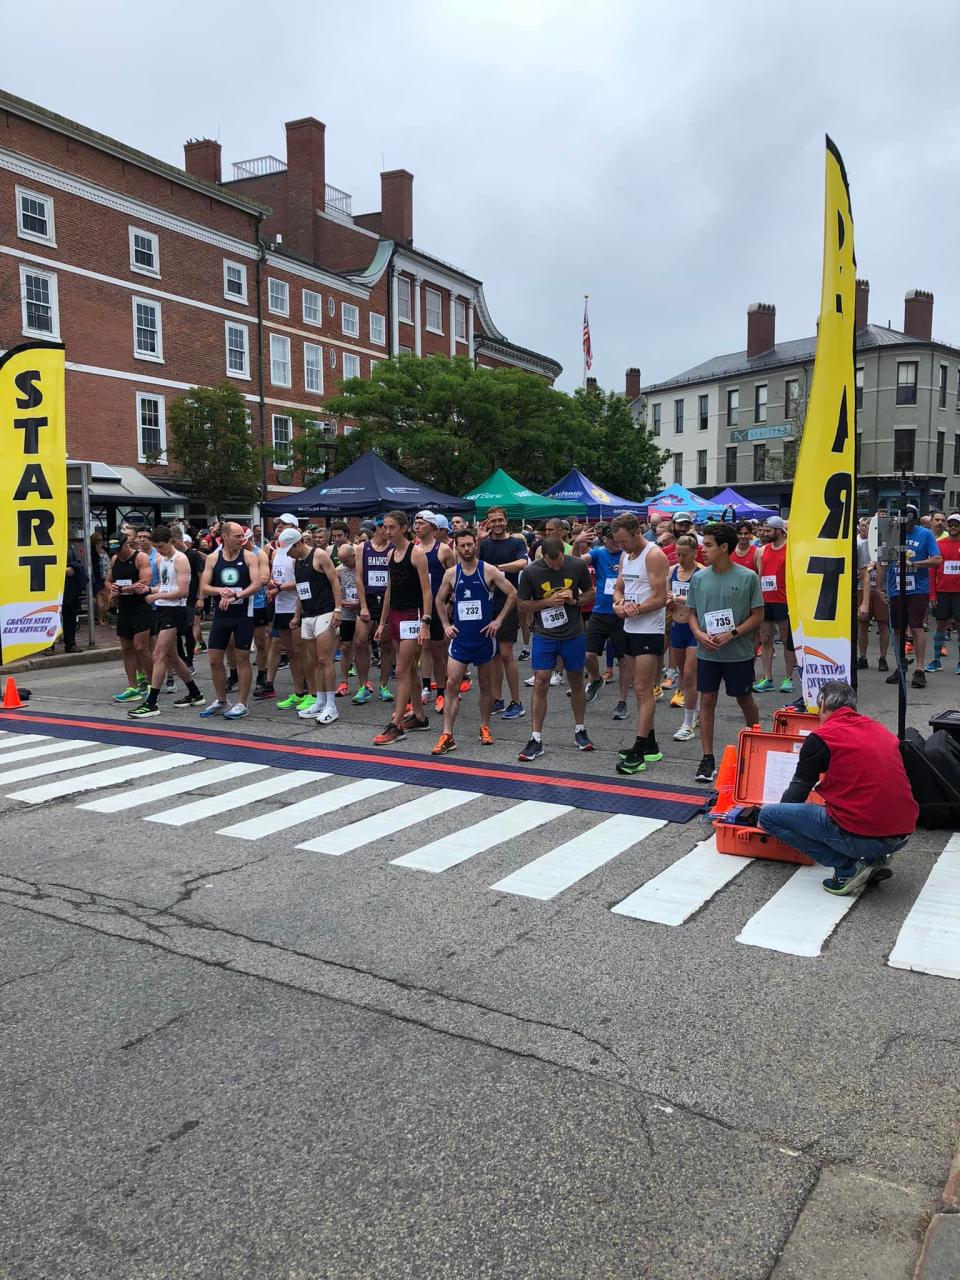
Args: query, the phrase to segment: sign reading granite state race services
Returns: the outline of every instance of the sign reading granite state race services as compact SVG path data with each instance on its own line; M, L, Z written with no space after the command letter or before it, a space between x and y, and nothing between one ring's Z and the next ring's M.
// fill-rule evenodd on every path
M813 379L793 487L794 503L790 509L787 570L789 613L803 678L803 694L808 707L815 708L818 688L829 679L851 680L854 507L855 424L854 361L856 264L849 189L842 157L829 136L826 140L825 220L821 307Z
M41 341L12 348L0 357L0 545L5 550L0 562L0 658L6 664L51 646L61 629L60 617L67 553L67 498L64 381L65 358L63 344Z

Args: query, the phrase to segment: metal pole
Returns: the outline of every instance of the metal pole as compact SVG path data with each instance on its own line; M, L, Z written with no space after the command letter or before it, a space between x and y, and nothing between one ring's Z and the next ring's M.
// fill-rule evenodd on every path
M901 470L901 507L899 521L899 534L900 540L898 569L899 575L899 612L900 616L897 641L898 659L898 738L902 743L905 739L907 700L906 669L906 644L907 614L905 590L906 586L906 567L907 563L905 535L906 527L906 504L908 490L906 472Z
M91 469L89 464L85 463L79 467L81 483L81 514L88 573L86 590L88 643L91 648L96 645L95 616L95 599L93 591L93 576L92 551L90 539L91 534L90 495L89 490Z

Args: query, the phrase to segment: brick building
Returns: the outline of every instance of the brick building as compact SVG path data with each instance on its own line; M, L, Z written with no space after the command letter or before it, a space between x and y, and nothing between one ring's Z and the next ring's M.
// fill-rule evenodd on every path
M308 118L286 124L286 162L267 156L234 164L232 179L222 178L220 144L207 139L186 143L182 170L9 94L0 93L0 350L32 337L59 338L66 343L68 449L72 458L95 462L95 502L109 526L132 509L150 518L177 505L167 494L184 490L183 478L170 474L166 456L166 406L191 386L234 381L249 403L253 436L273 454L265 478L270 496L300 488L284 470L296 410L314 415L331 437L351 424L332 420L323 405L349 377L369 377L377 362L399 352L468 356L487 366L518 367L552 382L562 369L554 360L509 342L491 320L480 280L422 251L413 241L413 176L404 170L381 174L381 210L353 216L350 196L326 182L323 123Z

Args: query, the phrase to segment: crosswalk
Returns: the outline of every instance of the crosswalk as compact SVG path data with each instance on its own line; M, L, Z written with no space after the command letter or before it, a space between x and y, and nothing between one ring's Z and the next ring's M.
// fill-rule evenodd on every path
M410 785L382 779L348 779L324 772L244 762L221 763L193 753L104 744L90 739L0 732L0 796L35 807L77 798L76 810L100 815L121 814L152 823L248 842L282 838L277 849L338 858L390 842L390 867L438 876L486 854L516 853L519 865L487 887L493 893L550 902L582 882L603 885L602 869L620 858L638 885L625 898L602 908L623 921L678 928L695 919L752 867L752 893L763 873L753 859L718 854L713 837L704 839L701 824L671 830L689 831L690 847L653 875L649 864L663 861L656 835L667 825L664 821L621 814L606 815L552 802L502 800L459 789ZM832 935L855 909L859 898L835 898L821 891L822 867L800 866L782 883L783 867L763 866L777 887L734 936L734 942L759 950L808 959L820 956ZM960 836L952 836L906 914L887 963L892 967L960 979ZM525 859L534 832L544 853ZM592 824L570 836L571 814L576 814L576 827Z

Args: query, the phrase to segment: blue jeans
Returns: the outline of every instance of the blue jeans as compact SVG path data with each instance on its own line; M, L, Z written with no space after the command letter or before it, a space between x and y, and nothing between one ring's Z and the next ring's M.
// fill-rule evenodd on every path
M830 818L824 806L812 803L778 803L761 806L757 824L769 834L803 852L820 864L833 868L843 876L853 875L857 861L870 863L889 855L906 844L907 836L868 837L846 832Z

